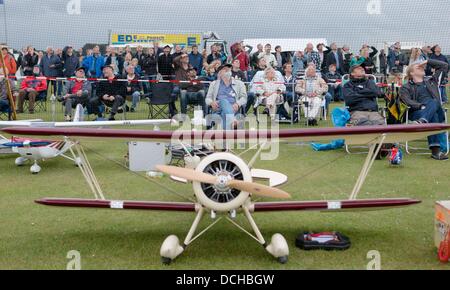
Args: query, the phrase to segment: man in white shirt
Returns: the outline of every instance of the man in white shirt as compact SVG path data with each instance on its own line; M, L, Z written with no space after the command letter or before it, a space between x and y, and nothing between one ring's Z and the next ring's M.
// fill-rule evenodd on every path
M271 52L271 45L266 43L264 52L260 53L259 56L260 59L263 58L266 60L267 67L270 68L276 68L278 65L277 61L275 57Z

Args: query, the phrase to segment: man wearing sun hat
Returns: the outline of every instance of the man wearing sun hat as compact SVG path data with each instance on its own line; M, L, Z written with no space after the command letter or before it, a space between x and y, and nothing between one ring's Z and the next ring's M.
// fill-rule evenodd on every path
M210 84L207 96L205 101L207 106L211 106L213 113L221 116L223 124L223 129L227 130L231 130L235 121L235 115L239 113L240 108L246 105L247 101L247 92L244 84L242 81L234 79L231 72L232 64L225 64L220 66L217 70L218 79Z

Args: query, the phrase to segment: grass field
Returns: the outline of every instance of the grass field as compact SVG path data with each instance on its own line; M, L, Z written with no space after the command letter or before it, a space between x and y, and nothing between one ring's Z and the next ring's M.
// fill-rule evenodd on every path
M39 206L32 201L44 197L68 197L93 198L79 170L69 160L57 159L45 161L40 175L31 175L28 167L14 167L14 156L0 156L0 177L2 181L0 192L0 269L65 269L69 260L66 256L70 250L80 251L82 269L365 269L369 261L366 254L373 249L381 253L381 268L386 269L450 269L449 265L439 263L433 241L434 201L450 199L450 163L433 161L426 155L406 156L402 167L390 167L386 161L376 161L359 198L411 197L423 200L421 204L396 210L362 213L333 213L302 212L255 214L255 219L267 240L277 231L287 238L290 248L289 263L280 265L254 241L226 221L221 222L204 236L197 240L169 267L161 265L159 250L164 239L171 234L184 238L194 218L193 213L177 213L61 208ZM363 163L365 155L348 155L342 150L318 153L306 146L283 144L277 161L258 161L255 167L278 171L288 175L291 181L301 176L299 180L281 188L291 193L295 200L347 199ZM186 201L182 196L193 197L192 186L174 183L167 178L152 180L131 173L122 167L127 148L124 140L93 140L81 139L100 182L108 199ZM352 239L352 248L344 252L306 252L295 248L295 238L303 230L322 231L340 231ZM202 229L212 221L207 217L201 224ZM248 227L241 215L237 222ZM251 152L243 156L248 160L253 156ZM164 188L169 188L179 194L174 194ZM102 158L95 152L102 152Z

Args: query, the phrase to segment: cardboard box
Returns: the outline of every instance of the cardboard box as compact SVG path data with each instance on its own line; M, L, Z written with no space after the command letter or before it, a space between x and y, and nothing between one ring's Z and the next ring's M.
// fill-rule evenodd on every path
M450 201L438 201L435 206L436 210L435 219L435 244L438 249L439 247L441 242L445 240L446 236L447 235L450 228Z

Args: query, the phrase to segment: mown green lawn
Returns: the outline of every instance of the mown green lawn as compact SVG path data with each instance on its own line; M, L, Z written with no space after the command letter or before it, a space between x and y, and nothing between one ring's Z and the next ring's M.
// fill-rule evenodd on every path
M377 161L359 198L413 197L423 200L422 204L406 208L379 212L326 214L313 212L256 214L256 220L267 239L274 233L280 232L287 238L291 250L289 264L280 265L250 238L226 222L221 222L208 233L193 244L169 269L365 269L369 261L366 256L370 250L378 250L381 254L382 269L450 269L437 261L433 240L434 201L450 198L449 163L431 161L428 156L406 156L403 166L399 168L390 167L386 161ZM182 239L186 233L195 215L188 213L177 213L80 209L46 207L35 204L33 200L44 197L81 197L90 198L90 192L78 169L65 159L56 159L45 162L40 175L31 175L27 167L14 167L14 156L1 156L0 161L0 175L3 182L0 197L0 269L65 269L68 260L66 256L69 250L78 250L81 254L83 269L168 269L160 263L159 248L166 236L174 233ZM292 180L299 176L306 176L283 188L291 193L294 199L305 200L347 198L364 159L363 155L347 155L342 151L316 153L306 146L282 145L279 159L275 162L258 162L257 167L274 170L287 174ZM88 149L88 155L107 196L112 199L165 200L181 201L183 198L144 178L128 172L116 163L99 157L90 150L101 151L107 158L122 162L126 148L125 141L102 141L82 140ZM350 250L343 252L304 252L294 247L295 236L304 230L322 231L335 230L340 231L351 237L353 245ZM176 184L166 178L156 181L187 197L192 197L192 190L189 185ZM201 225L205 226L211 221L208 217ZM329 165L317 171L324 163ZM244 224L245 220L240 217L239 221ZM341 156L336 162L328 163Z
M93 198L79 170L69 161L61 158L45 161L40 175L30 175L29 166L17 167L13 164L16 156L0 156L0 177L2 181L0 192L0 269L65 269L68 262L67 253L73 249L81 252L82 269L365 269L370 261L367 257L368 251L377 250L381 255L381 268L386 269L450 269L449 265L439 263L433 241L435 200L450 200L450 163L433 161L426 155L406 156L402 167L391 167L386 160L376 162L362 191L359 198L375 198L408 197L423 200L421 204L405 208L386 211L353 213L284 212L255 214L255 218L267 241L275 233L281 233L287 238L290 248L289 263L281 266L253 240L226 221L221 222L205 235L196 241L169 267L161 265L159 253L160 245L168 235L174 234L183 240L194 218L193 213L177 213L64 208L47 207L35 204L34 200L44 197L70 197ZM292 194L294 200L331 200L347 198L364 162L365 155L348 155L342 150L318 153L306 146L283 144L277 161L258 161L255 167L278 171L288 175L292 182L282 188ZM167 178L150 180L132 173L122 167L127 148L125 140L103 140L81 139L94 169L108 199L184 201L193 197L192 186L174 183ZM352 239L352 248L344 252L306 252L295 248L295 237L304 230L319 231L340 231ZM212 222L207 218L201 224L202 229ZM249 228L241 215L237 221ZM247 161L254 151L244 155ZM102 158L94 152L102 152Z

